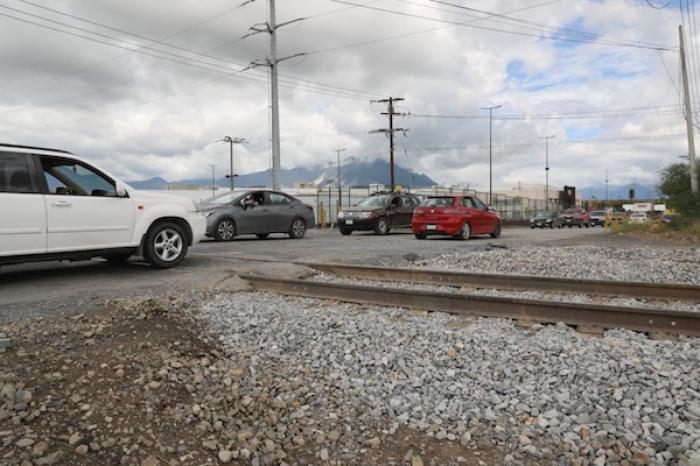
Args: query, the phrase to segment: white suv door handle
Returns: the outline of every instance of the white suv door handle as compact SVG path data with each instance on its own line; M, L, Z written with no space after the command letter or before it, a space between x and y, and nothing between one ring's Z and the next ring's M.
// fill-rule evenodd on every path
M72 205L71 202L63 200L59 201L57 201L52 204L52 206L57 207L68 207Z

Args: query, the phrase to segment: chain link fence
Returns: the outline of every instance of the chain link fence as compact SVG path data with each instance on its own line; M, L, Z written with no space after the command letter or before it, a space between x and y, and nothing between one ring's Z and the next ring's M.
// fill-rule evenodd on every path
M411 193L421 198L432 195L462 195L475 196L498 211L504 221L513 222L526 221L540 212L563 210L561 204L550 200L549 204L543 199L534 199L518 196L512 196L494 193L492 202L489 202L489 193L479 192L475 190L456 188L433 187L431 188L406 188L402 191ZM362 199L374 193L385 190L379 186L363 187L345 187L339 192L337 188L331 187L317 190L315 198L311 198L307 195L297 195L301 200L314 206L318 224L331 224L336 221L337 213L342 209L356 204Z

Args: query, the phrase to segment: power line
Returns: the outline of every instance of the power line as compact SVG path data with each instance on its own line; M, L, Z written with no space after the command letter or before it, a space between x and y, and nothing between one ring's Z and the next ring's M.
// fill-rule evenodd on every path
M537 30L542 30L559 34L563 33L568 34L585 39L596 40L602 39L613 44L626 46L627 45L638 45L648 47L665 47L663 45L637 41L625 41L596 33L587 32L565 27L558 28L554 28L541 23L518 18L511 17L506 14L494 13L489 11L452 3L442 0L430 0L431 2L449 6L455 8L472 12L506 20L506 22L498 21L502 24L516 23L527 25L531 30L533 25ZM395 1L406 2L409 0L396 0ZM442 9L442 11L451 11Z
M196 63L209 67L221 67L227 72L231 69L220 64L180 55L180 54L144 45L135 44L129 41L54 20L0 4L0 8L4 8L35 18L82 32L98 36L98 39L73 32L60 29L56 27L1 13L0 15L23 22L80 38L92 41L159 59L172 61L172 57L189 62L182 64L192 65ZM78 18L90 24L96 24L108 29L117 31L138 38L170 47L193 55L215 60L230 65L238 66L245 70L247 66L221 57L170 44L161 40L151 38L90 20L67 13L59 12L73 18ZM313 86L333 92L337 91L344 94L354 94L357 100L376 97L376 95L360 91L356 91L336 86L280 74L287 79L295 79L306 84L308 88ZM106 41L102 39L120 42L129 46ZM165 54L170 57L156 56L155 53ZM150 51L146 52L142 49Z
M336 3L344 4L387 13L408 17L417 18L442 23L489 31L536 38L557 41L584 43L598 45L625 47L653 50L669 50L671 47L663 47L651 46L629 43L611 43L598 40L587 40L571 38L548 36L543 37L541 34L535 34L518 31L501 29L493 27L473 25L473 24L442 19L389 9L353 3L345 0L330 0Z
M427 33L452 28L458 25L454 24L449 25L425 29L388 36L376 39L361 41L353 43L306 52L308 56L338 51L351 48L379 43ZM564 0L548 0L548 1L506 12L507 14L511 14L525 11L560 2ZM484 18L479 18L469 22L470 23L475 23L484 20ZM347 7L351 9L356 7Z

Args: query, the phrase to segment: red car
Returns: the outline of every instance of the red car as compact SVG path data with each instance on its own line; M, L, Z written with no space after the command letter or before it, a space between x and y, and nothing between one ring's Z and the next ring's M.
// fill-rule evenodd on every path
M501 233L501 220L499 214L491 209L478 198L469 196L428 196L414 211L412 222L413 233L417 239L424 239L429 235L443 235L452 236L459 239L467 239L473 236L488 234L493 238L498 238Z

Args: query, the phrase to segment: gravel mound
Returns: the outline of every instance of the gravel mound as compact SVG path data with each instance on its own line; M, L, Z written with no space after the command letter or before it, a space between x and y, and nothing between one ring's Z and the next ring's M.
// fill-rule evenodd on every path
M244 409L251 410L262 401L254 396L256 385L273 376L277 392L267 394L279 408L295 407L273 418L284 427L286 441L301 436L301 443L314 432L344 434L341 442L328 442L317 455L328 464L338 461L348 464L361 451L379 442L370 426L385 425L389 434L406 427L437 438L477 447L494 443L510 453L500 461L489 464L596 465L691 465L700 450L700 340L684 338L677 341L653 341L633 332L608 331L603 339L581 336L565 326L536 326L528 332L515 328L511 322L497 319L467 320L438 313L428 314L382 308L373 308L256 293L241 293L217 297L203 305L199 317L216 333L231 352L249 360L249 377L235 389L252 393ZM269 416L250 428L256 439L262 429L271 429Z
M700 284L700 251L695 248L655 248L649 247L625 248L586 246L553 247L525 246L511 249L496 248L468 249L456 254L443 255L418 262L404 262L404 266L415 266L432 269L490 273L544 276L587 279L652 282Z

